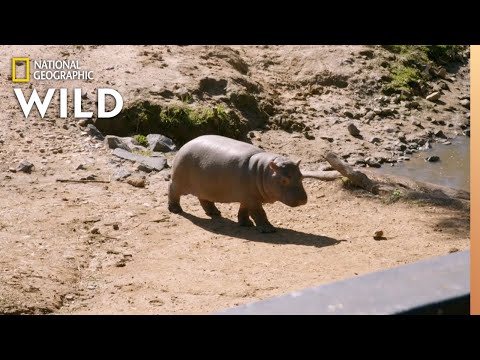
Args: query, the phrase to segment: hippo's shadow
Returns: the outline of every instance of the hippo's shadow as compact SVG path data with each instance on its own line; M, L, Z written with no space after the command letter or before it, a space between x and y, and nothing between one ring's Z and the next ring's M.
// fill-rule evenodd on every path
M291 244L296 245L313 246L319 248L334 245L347 240L338 240L329 237L305 233L289 229L281 228L276 227L276 233L261 233L252 227L242 227L232 220L221 217L216 217L209 219L201 218L183 211L180 215L189 220L194 224L206 230L214 233L232 237L241 238L251 241L260 242L283 245Z

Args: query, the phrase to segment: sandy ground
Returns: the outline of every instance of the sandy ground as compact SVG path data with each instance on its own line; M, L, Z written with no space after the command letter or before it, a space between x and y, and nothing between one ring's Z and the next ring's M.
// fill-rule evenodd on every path
M159 66L148 62L142 75L125 74L122 67L145 60L139 53L141 49L130 47L120 53L116 46L82 49L74 47L3 47L0 72L1 99L0 110L0 313L117 314L196 314L209 313L302 288L347 278L469 248L469 207L457 208L402 201L390 203L364 192L347 190L338 182L304 181L310 202L299 208L290 208L280 203L265 206L269 219L280 230L273 234L261 234L250 228L240 228L236 223L237 204L218 204L224 218L212 219L205 215L197 200L189 195L181 199L185 215L170 214L166 207L168 181L164 172L147 174L145 188L136 188L124 182L74 184L55 181L64 178L80 178L92 174L107 181L119 165L135 168L114 158L104 144L87 136L72 118L58 120L58 108L43 120L37 115L25 120L13 95L12 84L7 78L9 58L27 53L30 57L57 58L64 51L81 58L93 69L107 68L112 62L123 71L102 72L98 81L80 86L94 88L115 77L116 87L129 102L128 94L143 93L147 80ZM320 153L326 149L325 141L311 141L280 130L272 130L257 134L265 150L282 150L316 168L320 165ZM190 66L186 53L199 50L180 47L172 49L162 60L172 69ZM28 159L36 166L31 174L9 172L21 159ZM323 47L310 49L299 55L298 49L284 47L282 57L292 52L303 57L330 53ZM273 55L266 49L243 49L251 61ZM332 47L335 51L334 59L339 62L349 57L353 47ZM190 80L171 75L164 79L165 84ZM382 229L387 240L375 241L372 233ZM327 146L332 147L342 143L343 133ZM469 93L469 85L458 84L458 92ZM316 60L328 67L327 55L321 55ZM381 134L386 123L368 131ZM36 88L52 85L47 83L33 83ZM261 70L251 76L260 78ZM149 52L158 47L145 47ZM356 152L356 147L344 151ZM344 145L338 145L340 154Z

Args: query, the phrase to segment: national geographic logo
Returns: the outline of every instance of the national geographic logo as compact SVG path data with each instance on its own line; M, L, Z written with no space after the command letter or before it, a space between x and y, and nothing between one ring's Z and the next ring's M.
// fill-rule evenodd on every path
M28 58L12 58L12 81L15 82L29 82L30 78L30 59ZM21 67L25 68L24 69L24 77L18 77L18 73L17 68Z
M81 70L79 64L79 60L32 60L33 74L33 79L38 80L93 80L93 71ZM12 58L12 82L30 82L30 64L31 62L29 58ZM23 76L18 74L23 70Z
M82 80L87 81L93 80L93 71L85 70L80 69L79 60L32 60L26 57L20 57L16 58L12 58L12 71L11 80L15 83L29 83L32 75L33 79L39 81L43 80L54 81ZM13 88L21 109L27 119L34 105L36 106L41 117L44 117L55 93L59 90L59 118L68 118L68 108L69 88L57 88L48 88L42 100L34 87L27 102L23 89L19 88ZM97 110L96 114L98 118L110 118L119 114L123 107L123 98L116 90L108 88L97 88ZM73 88L73 106L75 118L92 118L94 111L82 111L82 96L83 92L81 88ZM115 107L111 110L107 111L106 106L106 96L111 96L115 101Z

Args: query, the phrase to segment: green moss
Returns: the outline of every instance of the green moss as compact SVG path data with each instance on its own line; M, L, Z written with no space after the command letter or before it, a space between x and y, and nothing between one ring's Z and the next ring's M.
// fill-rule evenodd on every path
M391 204L396 202L401 199L403 195L401 191L398 189L394 189L389 195L383 199L383 202L386 204Z
M418 90L423 82L427 80L427 74L423 72L427 65L433 66L444 65L458 60L458 55L467 50L467 46L457 45L390 45L384 47L393 53L397 54L396 60L391 63L389 67L392 80L385 85L383 89L385 94L400 93L411 94Z
M423 79L423 75L418 69L399 64L396 64L390 68L392 79L383 89L384 93L388 95L395 93L399 93L411 94L412 90L419 87Z
M241 122L237 115L233 111L227 112L224 107L220 105L211 107L193 107L183 103L164 107L146 102L138 102L127 108L122 112L122 116L126 117L131 133L142 134L159 133L171 138L180 145L198 136L205 134L216 134L238 139L248 130L245 124Z
M134 136L133 135L133 139L137 141L139 144L139 145L147 147L148 146L148 142L146 137L143 135L139 134Z
M145 156L152 156L153 152L154 151L148 150L143 150L139 151L133 151L134 153Z

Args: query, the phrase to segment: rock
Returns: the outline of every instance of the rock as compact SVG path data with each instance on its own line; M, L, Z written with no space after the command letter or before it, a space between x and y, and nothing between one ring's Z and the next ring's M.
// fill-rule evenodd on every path
M142 163L138 165L137 168L138 171L142 171L148 173L152 172L154 169L151 167L145 164L142 164Z
M440 160L441 159L437 156L430 156L424 159L427 161L430 162L436 162Z
M470 129L466 129L468 130L464 130L463 133L465 136L470 137Z
M323 136L319 137L323 140L325 140L331 143L335 140L331 137Z
M443 132L442 130L439 130L435 132L434 135L439 138L447 139L447 137Z
M111 135L107 135L105 138L105 142L108 146L110 149L114 149L118 148L123 149L130 152L132 151L130 147L129 147L127 143L125 143L123 139L119 137Z
M440 91L436 91L438 92L435 92L431 94L426 97L426 100L434 102L440 99L441 95L442 95Z
M381 143L382 141L383 140L377 137L373 137L368 141L373 144Z
M163 157L149 157L131 153L122 149L118 148L113 151L113 155L114 155L120 158L128 160L133 162L137 162L148 166L152 168L157 171L160 171L167 166L167 160Z
M399 141L396 144L395 142L395 146L394 146L396 150L405 151L407 149L407 145Z
M420 107L420 104L416 101L409 101L411 102L407 102L405 105L406 108L411 109L413 108L416 109Z
M364 118L367 120L373 120L375 116L375 112L371 111L369 111L365 114Z
M398 135L398 140L402 142L406 142L406 138L405 133L401 132Z
M74 169L77 170L86 170L86 168L84 164L80 164Z
M363 56L364 56L368 59L370 59L374 58L374 54L373 50L363 50L358 53Z
M146 187L145 186L145 178L141 177L130 177L127 181L127 183L135 187L142 188Z
M85 127L90 124L92 124L93 126L94 122L93 119L89 118L87 119L82 119L77 122L77 124L81 127Z
M347 128L347 129L351 136L358 137L360 134L360 132L358 128L352 123L350 123Z
M436 74L438 77L445 78L447 73L446 69L442 67Z
M431 148L430 142L427 141L423 146L418 149L423 151L427 150Z
M33 164L26 160L22 160L17 166L15 169L16 173L17 172L31 173L32 169L34 166Z
M314 140L315 139L315 135L314 137L310 132L305 132L304 135L306 139L310 140Z
M147 139L149 146L148 145L149 150L154 151L165 152L174 151L176 150L176 146L171 139L162 135L158 134L148 134Z
M95 227L91 229L90 232L92 234L100 234L100 232L98 227Z
M464 106L466 108L470 109L470 100L468 99L464 99L460 101L460 105Z
M446 124L444 120L432 120L431 123L435 125L438 125L445 126Z
M365 164L369 166L370 167L376 168L380 168L381 166L381 164L374 159L367 158L369 159L365 159Z
M103 141L104 139L104 137L100 131L92 124L88 124L86 130L87 134L96 139L99 140Z
M377 230L379 231L375 231L373 235L374 239L382 238L384 234L385 233L381 230Z
M354 115L351 111L347 110L346 109L343 113L343 115L349 118L353 118L354 116Z
M119 225L117 224L113 224L113 229L115 230L119 230Z
M412 120L411 124L418 127L422 129L424 129L423 125L417 120Z
M124 168L120 168L116 170L115 170L112 176L113 179L118 181L128 177L131 176L131 173L127 170Z
M440 89L445 90L450 90L448 84L442 81L442 82L439 83L439 85Z

